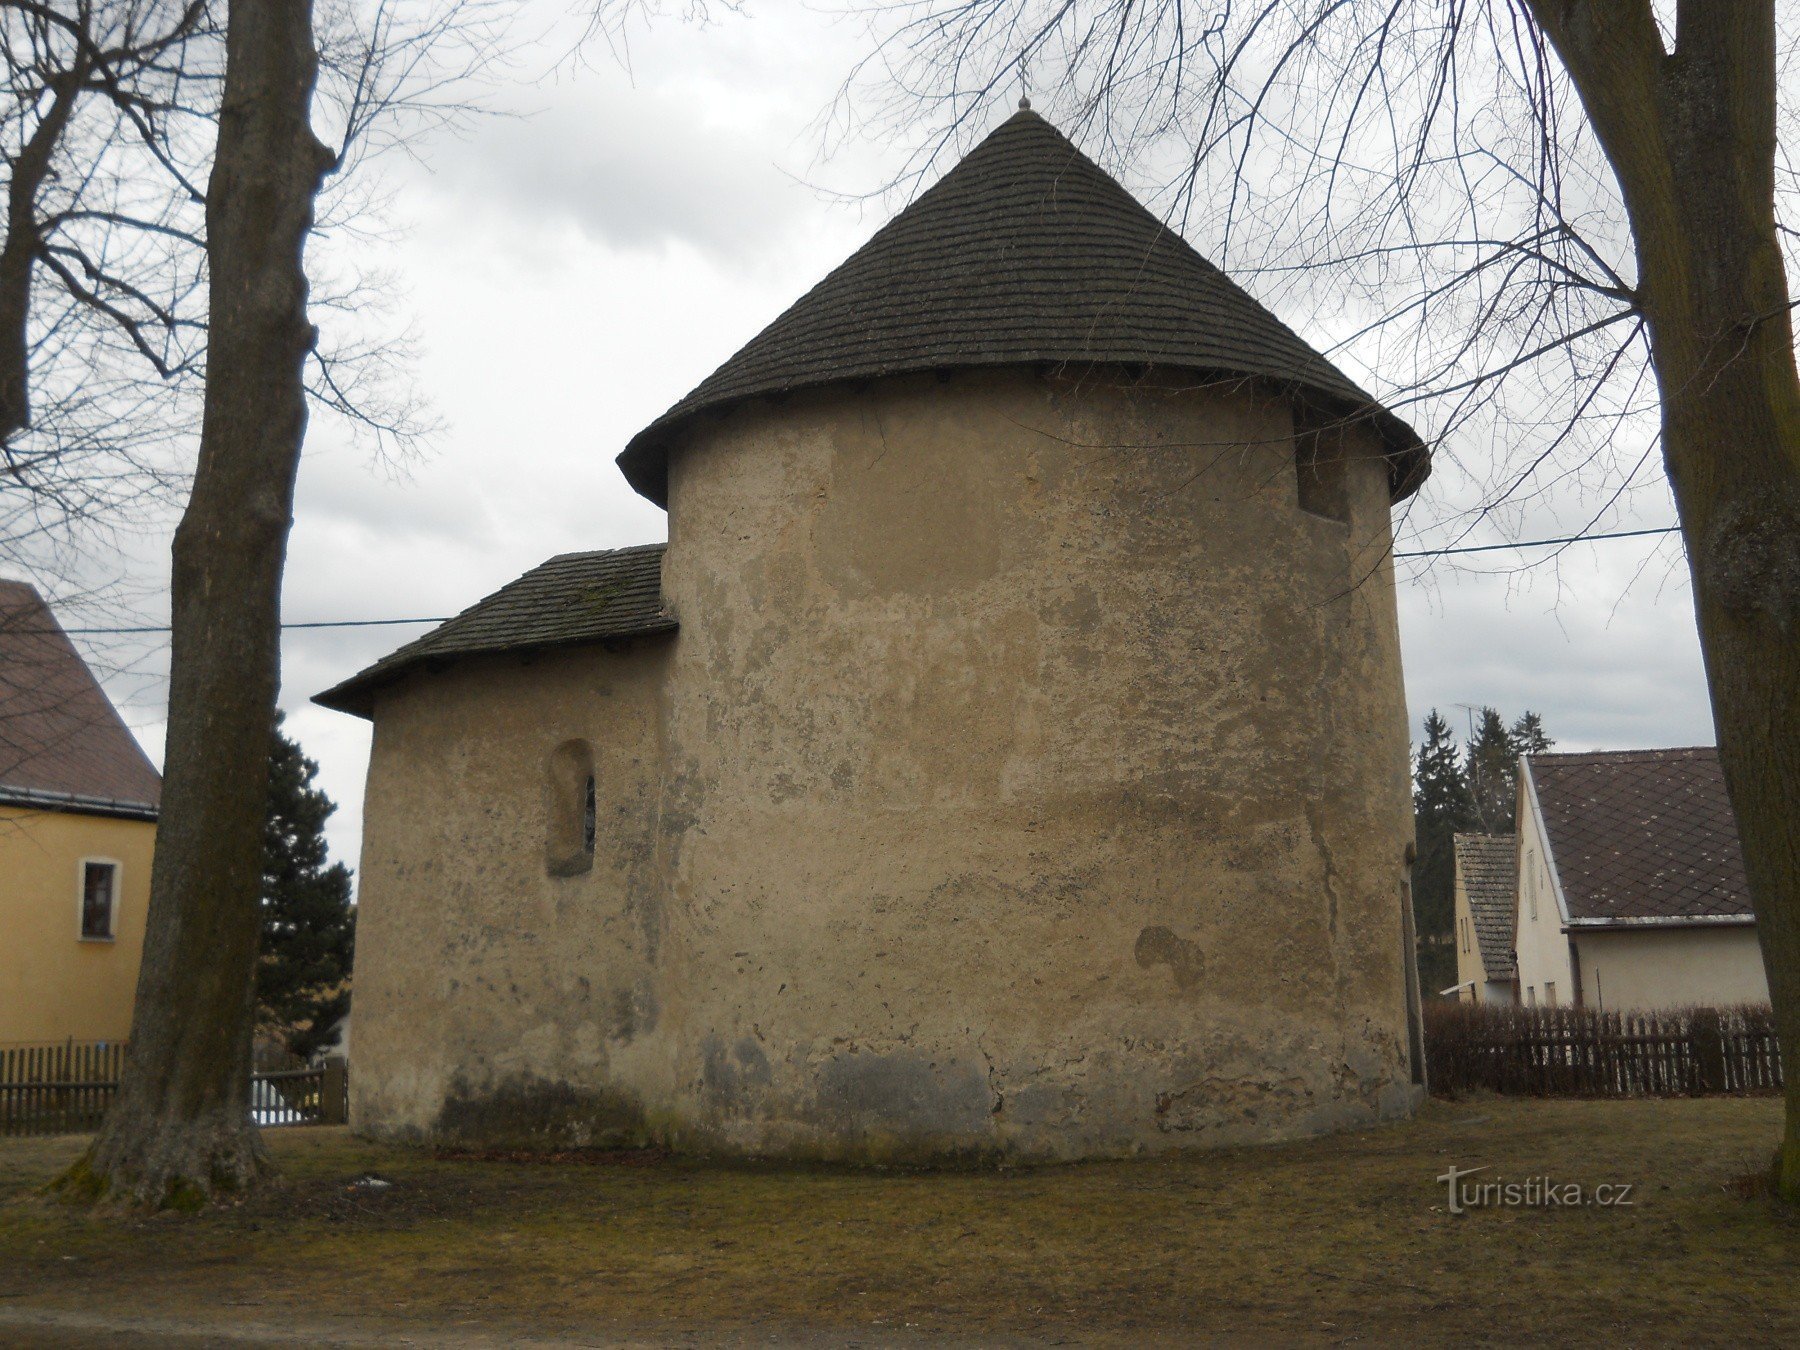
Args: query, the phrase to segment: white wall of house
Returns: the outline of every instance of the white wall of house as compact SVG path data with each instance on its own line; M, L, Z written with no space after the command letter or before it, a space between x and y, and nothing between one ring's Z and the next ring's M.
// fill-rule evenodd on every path
M1566 909L1554 878L1546 838L1527 767L1521 763L1518 809L1519 883L1515 945L1518 955L1519 1001L1527 1006L1568 1005L1577 1001L1568 935Z
M1690 1005L1722 1005L1769 1002L1769 992L1760 947L1752 924L1736 924L1711 927L1650 928L1576 932L1585 1002L1614 1012Z

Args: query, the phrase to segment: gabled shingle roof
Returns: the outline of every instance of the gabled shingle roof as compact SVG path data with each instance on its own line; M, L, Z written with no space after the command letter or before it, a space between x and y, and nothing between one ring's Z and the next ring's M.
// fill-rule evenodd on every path
M1414 433L1167 227L1040 116L1023 110L1002 124L938 182L670 410L631 440L617 462L635 490L666 506L668 444L679 423L748 398L840 381L961 367L1049 363L1082 367L1097 363L1161 366L1218 375L1255 377L1295 393L1308 393L1334 415L1368 416L1389 450L1393 496L1411 493L1429 472L1429 454Z
M532 650L675 631L677 623L662 607L661 566L666 545L654 544L616 550L564 554L553 558L419 638L313 699L320 705L366 717L371 715L375 691L413 669L471 655Z
M1507 980L1513 976L1517 886L1517 841L1515 835L1455 834L1453 840L1456 867L1471 909L1483 971L1488 980Z
M1749 919L1753 915L1737 829L1715 747L1528 756L1528 767L1571 922Z
M160 803L159 775L36 590L23 582L0 581L0 803L154 819Z

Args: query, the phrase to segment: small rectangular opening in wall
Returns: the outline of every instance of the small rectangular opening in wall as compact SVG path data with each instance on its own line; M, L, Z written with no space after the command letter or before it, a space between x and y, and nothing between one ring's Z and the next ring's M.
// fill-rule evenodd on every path
M550 876L565 877L583 874L592 868L596 841L596 779L592 748L586 740L566 740L553 751L546 767L546 869Z
M1312 515L1348 524L1349 510L1344 440L1340 427L1324 425L1297 412L1294 442L1294 457L1299 507Z

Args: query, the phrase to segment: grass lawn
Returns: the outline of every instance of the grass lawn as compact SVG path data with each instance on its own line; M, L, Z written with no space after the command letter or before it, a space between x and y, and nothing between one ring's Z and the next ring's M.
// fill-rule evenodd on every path
M941 1336L964 1342L1371 1341L1800 1343L1800 1217L1777 1209L1760 1184L1781 1111L1772 1098L1596 1102L1485 1099L1432 1105L1413 1123L1363 1134L1154 1160L1001 1171L917 1173L713 1164L632 1154L547 1162L453 1159L367 1144L333 1128L269 1131L283 1181L250 1203L193 1217L97 1218L43 1199L36 1191L79 1151L80 1139L0 1140L0 1344L211 1344L226 1334L291 1343L718 1342L880 1343ZM1455 1217L1436 1178L1449 1165L1489 1168L1474 1179L1633 1185L1628 1207L1485 1208ZM386 1189L351 1184L367 1172L392 1182Z

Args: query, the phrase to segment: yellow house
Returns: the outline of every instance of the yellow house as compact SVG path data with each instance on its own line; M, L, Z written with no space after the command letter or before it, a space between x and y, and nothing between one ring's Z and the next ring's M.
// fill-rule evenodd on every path
M78 1040L122 1040L128 1037L143 940L160 792L160 778L36 590L23 583L0 580L0 1046Z

